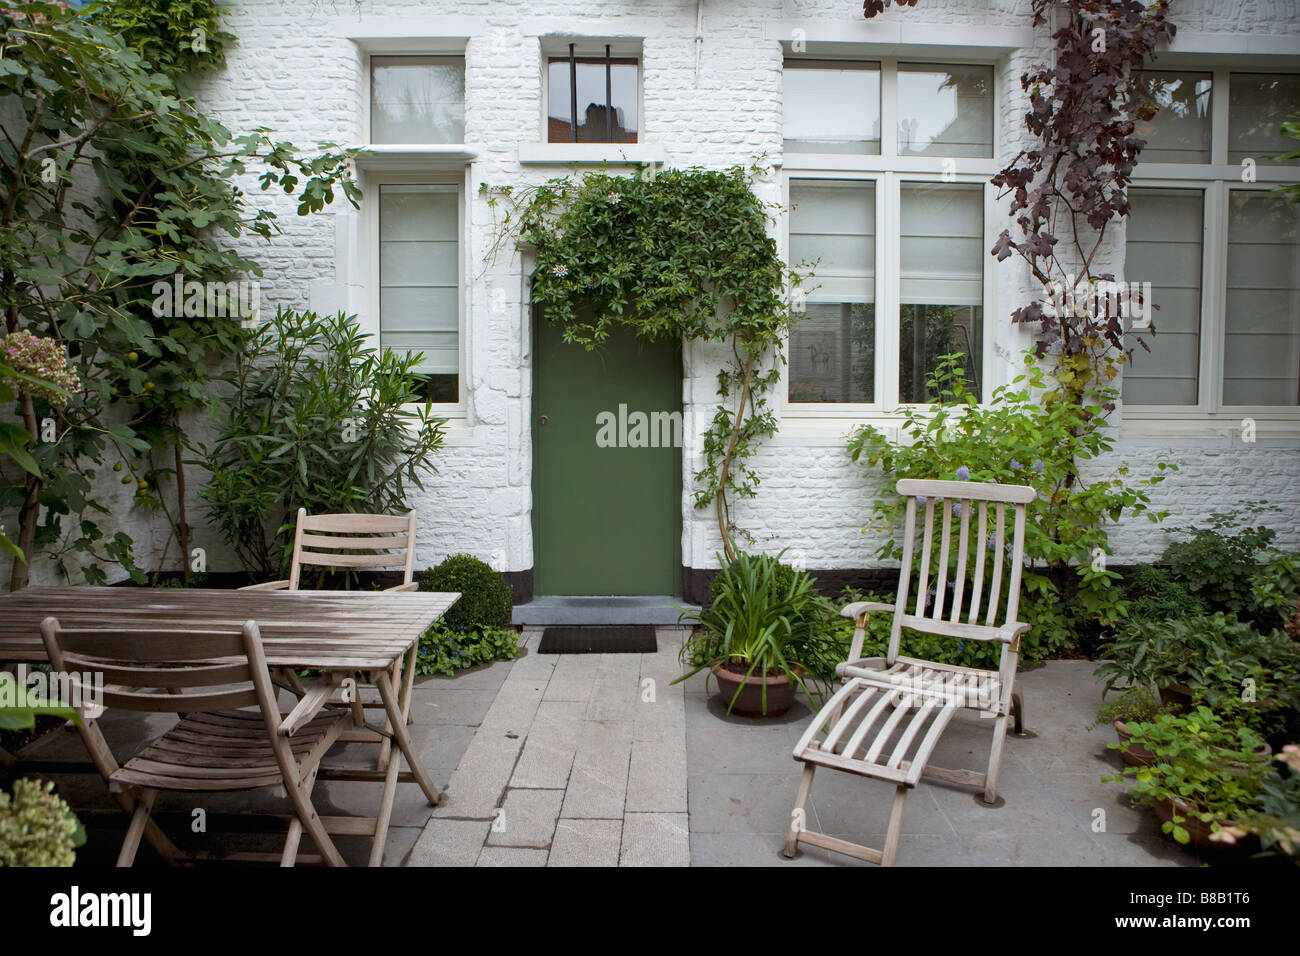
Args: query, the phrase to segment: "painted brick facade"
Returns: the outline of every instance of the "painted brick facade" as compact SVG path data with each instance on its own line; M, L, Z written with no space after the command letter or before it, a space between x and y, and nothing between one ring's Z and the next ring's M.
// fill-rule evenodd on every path
M418 567L430 566L452 551L469 551L516 572L532 568L531 512L530 355L523 266L517 254L484 263L494 219L478 187L536 182L569 171L563 165L520 164L519 145L539 142L542 86L540 36L563 35L639 38L642 45L642 142L661 146L668 167L723 167L760 157L780 161L782 148L782 44L802 29L807 39L890 44L890 55L906 56L907 42L952 47L955 56L976 57L979 44L992 44L999 103L995 121L995 159L1009 160L1022 146L1024 99L1018 77L1046 54L1044 35L1029 33L1029 0L928 0L864 24L857 0L704 0L699 71L696 75L696 3L685 0L539 0L531 4L464 0L321 0L231 0L227 28L238 37L225 71L207 81L201 98L234 131L263 125L303 147L317 142L364 143L368 51L394 49L404 36L415 53L429 36L466 37L466 145L477 154L466 175L465 297L467 350L465 419L455 422L425 494L413 498L421 516ZM763 482L758 498L739 504L736 518L767 549L800 548L810 568L872 567L879 538L862 530L880 481L848 460L842 439L849 421L800 420L785 414L780 434L754 460ZM1241 443L1236 423L1125 426L1116 454L1140 470L1168 450L1183 469L1159 488L1157 503L1172 510L1172 528L1244 499L1266 497L1286 510L1286 544L1300 547L1300 421L1261 428L1256 444ZM299 219L290 199L259 191L251 176L246 191L279 214L284 233L269 244L248 240L239 250L264 264L264 304L364 313L370 308L365 217L339 201L323 214ZM1300 3L1277 0L1178 0L1174 14L1187 50L1300 52ZM690 345L685 350L684 409L708 420L721 353L717 347ZM1027 274L1009 260L995 271L996 339L1014 351L1026 341L1005 318L1030 292ZM686 567L712 568L719 542L711 510L695 512L684 487L682 559ZM1163 533L1140 520L1113 534L1117 562L1150 559L1163 547ZM208 548L213 569L235 570L231 559L195 512L196 544ZM780 173L756 185L763 201L781 199ZM140 529L141 552L158 551L166 531ZM1109 260L1122 272L1122 231ZM687 475L699 465L687 454Z

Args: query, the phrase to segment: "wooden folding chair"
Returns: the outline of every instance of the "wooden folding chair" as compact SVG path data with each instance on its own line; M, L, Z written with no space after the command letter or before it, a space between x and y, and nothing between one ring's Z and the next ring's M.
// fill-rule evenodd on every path
M901 479L896 491L907 498L902 561L896 603L859 602L843 607L841 614L856 621L848 660L836 667L843 685L825 704L794 749L794 759L805 764L783 853L792 858L801 842L887 866L894 862L907 795L923 777L984 789L984 802L994 804L1007 723L1013 707L1013 689L1020 642L1029 625L1017 621L1027 506L1037 496L1033 488L986 483ZM887 781L896 787L883 850L872 849L806 828L806 806L817 766ZM993 720L993 740L986 772L928 766L928 760L956 711L973 710ZM950 665L899 655L903 628L958 640L993 641L1002 645L998 670ZM872 611L892 612L893 618L886 658L860 658L868 619ZM918 506L924 508L924 530L914 608L909 614ZM1013 509L1013 543L1006 542L1006 507ZM942 521L937 551L934 547L936 513ZM960 519L954 552L953 517ZM997 620L1004 595L1006 609ZM1003 595L1005 570L1010 571Z
M303 831L308 832L321 857L330 866L346 866L310 800L322 757L348 727L346 712L324 712L289 735L278 707L257 624L249 620L240 631L104 629L68 630L50 616L40 626L48 656L54 670L80 685L81 701L89 701L97 678L104 680L102 706L154 713L181 714L181 721L124 763L119 765L95 720L86 715L79 729L90 754L114 798L132 816L116 865L131 866L143 836L168 863L200 859L232 859L294 865ZM156 798L161 791L200 792L241 791L282 786L294 808L282 854L201 852L189 854L179 849L150 818Z
M413 580L416 538L416 513L413 509L406 516L350 513L308 515L304 507L298 511L289 578L248 586L240 590L298 590L304 566L377 570L396 568L403 569L403 583L383 590L388 591L414 591L419 585ZM404 676L402 660L395 661L390 676L395 687L400 687L407 720L410 724L409 702L414 680L416 650L406 656ZM364 709L382 709L384 705L378 697L362 698L359 687L347 702L353 710L355 727L364 727ZM284 671L280 676L299 697L306 691L293 671ZM391 751L391 738L383 736L377 768L385 770ZM391 734L392 727L385 721L385 734ZM347 739L361 739L352 734Z

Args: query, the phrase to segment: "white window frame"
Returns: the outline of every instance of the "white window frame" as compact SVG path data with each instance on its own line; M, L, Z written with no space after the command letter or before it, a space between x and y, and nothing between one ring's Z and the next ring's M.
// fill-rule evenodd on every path
M468 126L469 108L468 61L463 40L459 47L453 47L446 50L418 50L403 52L372 50L364 54L364 94L361 99L363 140L367 144L366 148L380 155L392 153L452 153L464 150L464 142L454 143L374 143L372 124L373 76L373 59L379 58L405 57L409 58L460 59L465 78L463 106Z
M458 400L454 403L432 403L429 407L437 415L451 419L466 419L468 404L468 361L470 352L467 293L467 257L470 253L466 227L466 172L433 171L428 173L404 172L371 172L366 174L363 189L373 201L363 203L365 248L367 257L366 311L359 319L360 330L373 336L372 344L381 351L384 347L380 325L380 188L385 185L427 185L443 187L457 192L458 276L457 296L458 310Z
M1211 73L1211 162L1207 164L1183 163L1140 163L1135 167L1131 187L1199 189L1204 191L1198 403L1194 405L1142 405L1121 403L1124 422L1152 421L1225 422L1235 425L1244 417L1300 423L1300 406L1226 405L1222 403L1226 317L1229 191L1269 191L1281 184L1300 182L1300 164L1288 166L1255 165L1256 183L1241 182L1242 166L1227 163L1230 73L1300 74L1300 65L1281 67L1214 66L1176 60L1157 64L1159 71ZM1151 313L1157 332L1151 346L1159 347L1159 312ZM1128 275L1126 259L1123 281L1143 281L1141 276ZM1159 293L1154 289L1152 299L1159 305Z
M618 161L623 152L629 157L638 157L645 153L647 145L645 103L645 68L644 45L641 38L584 36L570 36L549 36L541 38L539 48L540 96L538 112L538 134L535 149L529 151L531 156L539 146L547 152L573 151L609 154L612 161ZM638 126L636 143L550 143L549 138L549 60L556 57L568 57L568 43L575 44L575 57L603 56L605 44L609 44L611 58L635 59L637 67L637 98Z
M901 264L901 183L932 183L944 185L977 184L983 187L983 239L985 252L993 245L997 193L988 179L1002 167L996 157L1000 95L996 81L998 64L978 58L915 56L876 56L865 53L859 58L807 56L811 59L857 60L879 64L881 97L881 150L878 155L786 152L782 178L782 220L780 238L784 260L790 262L790 182L821 179L875 184L875 313L877 344L875 355L874 402L807 403L789 401L789 362L781 364L780 407L782 420L861 419L888 417L894 420L904 408L928 409L931 405L910 405L898 401ZM939 66L978 65L993 70L993 158L911 156L897 154L897 68L900 63ZM985 254L982 275L983 344L980 375L981 396L985 401L1001 380L995 348L998 310L993 256ZM804 288L805 293L817 287L815 273Z

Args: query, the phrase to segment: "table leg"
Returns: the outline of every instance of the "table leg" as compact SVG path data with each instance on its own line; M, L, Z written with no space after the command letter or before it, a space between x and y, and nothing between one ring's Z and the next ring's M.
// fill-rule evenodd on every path
M429 777L410 739L406 729L405 714L399 701L387 670L381 670L374 676L388 716L388 723L394 739L429 801L430 805L437 805L441 798L440 793Z
M373 868L382 866L387 833L390 823L402 756L402 752L398 750L390 755L384 781L384 787L379 810L375 822L375 828L368 865Z

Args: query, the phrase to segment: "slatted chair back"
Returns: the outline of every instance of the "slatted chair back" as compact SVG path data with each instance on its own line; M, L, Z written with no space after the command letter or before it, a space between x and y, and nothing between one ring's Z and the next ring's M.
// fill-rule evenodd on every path
M416 514L413 509L406 516L367 514L327 514L307 515L305 508L299 508L289 582L289 590L298 590L303 566L315 566L356 569L402 568L404 573L403 587L411 585L413 580L416 532Z
M62 629L54 616L43 620L41 630L51 665L81 701L92 700L102 678L102 704L107 707L159 713L183 714L261 706L260 684L274 697L268 670L250 665L247 636L239 632L167 629ZM256 654L264 661L258 636Z
M964 640L1008 640L1006 626L1016 624L1022 573L1027 505L1037 497L1033 487L978 482L902 479L897 484L897 492L907 498L901 571L887 655L889 665L897 659L903 628ZM918 516L920 520L919 566L913 569L917 554Z

